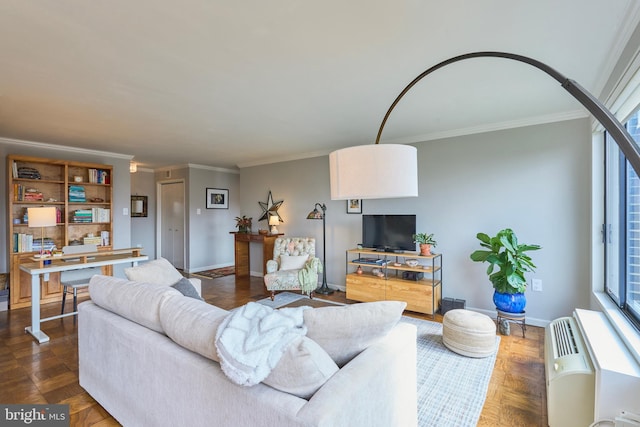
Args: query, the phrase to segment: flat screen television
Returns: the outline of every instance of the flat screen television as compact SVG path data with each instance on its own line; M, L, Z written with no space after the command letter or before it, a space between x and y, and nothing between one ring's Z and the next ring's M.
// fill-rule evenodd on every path
M416 215L403 215L393 214L381 215L362 215L362 243L363 247L392 252L395 251L416 251L416 245L413 240L413 236L416 232Z

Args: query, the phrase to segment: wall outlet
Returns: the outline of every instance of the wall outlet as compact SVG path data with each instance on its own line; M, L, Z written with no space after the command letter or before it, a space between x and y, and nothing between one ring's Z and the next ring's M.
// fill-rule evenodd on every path
M531 280L532 290L535 291L540 292L543 290L542 287L542 280L540 279L533 279Z

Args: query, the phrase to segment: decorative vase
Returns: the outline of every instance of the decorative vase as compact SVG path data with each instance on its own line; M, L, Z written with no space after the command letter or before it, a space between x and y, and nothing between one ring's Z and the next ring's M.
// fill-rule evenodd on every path
M239 226L238 228L238 232L243 233L248 233L250 232L250 228L246 226Z
M526 297L524 293L512 293L514 294L501 293L494 290L493 301L497 309L504 312L513 313L523 313L526 305Z
M363 270L362 270L361 266L358 266L356 272L359 275L363 274Z
M431 244L420 244L420 254L424 256L428 256L431 255Z

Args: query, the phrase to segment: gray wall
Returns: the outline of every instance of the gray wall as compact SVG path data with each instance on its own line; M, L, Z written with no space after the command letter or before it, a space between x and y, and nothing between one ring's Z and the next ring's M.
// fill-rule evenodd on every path
M443 253L444 296L466 299L468 307L493 312L492 289L485 274L486 266L469 261L469 254L478 247L475 235L480 231L493 234L505 227L513 228L522 242L540 244L544 249L532 254L539 270L531 276L543 281L543 292L528 291L527 321L542 324L559 316L570 315L575 307L588 307L590 272L590 169L591 135L589 120L583 119L425 142L417 144L419 160L419 198L363 200L363 213L417 213L417 231L435 233L439 244L436 251ZM361 239L361 216L346 213L346 201L330 201L328 156L241 169L240 186L242 214L257 218L262 213L257 201L266 201L270 189L275 200L285 200L280 212L286 222L278 228L287 235L314 236L318 238L317 254L322 255L322 222L304 219L316 201L327 203L327 272L329 285L345 286L345 250L354 247ZM261 268L261 253L255 247L252 251L251 272L258 273Z
M131 195L147 196L147 217L131 217L131 243L133 247L141 246L144 253L152 258L155 258L156 248L155 230L156 218L156 186L154 173L150 170L139 170L135 173L131 173Z
M281 207L278 211L284 222L278 226L278 231L290 237L300 236L317 238L316 255L322 259L322 221L305 219L313 209L316 202L326 204L327 278L329 283L344 284L345 266L345 250L359 242L361 237L361 216L346 213L346 201L332 201L330 197L328 156L246 168L240 170L241 214L254 218L254 229L261 228L265 229L269 228L266 221L256 222L263 212L258 202L267 202L270 189L274 201L284 200ZM251 247L251 273L259 276L262 268L262 249L257 245Z
M239 215L239 174L218 169L195 166L190 166L188 175L187 200L188 209L187 216L188 254L188 271L192 272L232 265L234 264L234 240L231 232L235 230L235 217ZM206 209L206 188L229 189L229 209Z

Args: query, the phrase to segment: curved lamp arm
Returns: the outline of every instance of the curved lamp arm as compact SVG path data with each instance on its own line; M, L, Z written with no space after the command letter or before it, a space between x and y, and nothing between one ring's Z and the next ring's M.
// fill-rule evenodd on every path
M543 71L555 79L599 121L616 142L637 174L640 176L640 148L624 127L604 105L590 93L576 82L566 77L554 69L543 63L528 57L510 53L486 51L464 54L448 59L427 69L406 86L390 106L382 121L374 144L379 144L382 132L389 116L402 97L417 83L427 75L447 65L467 59L483 57L492 57L509 59L522 62L533 66Z

